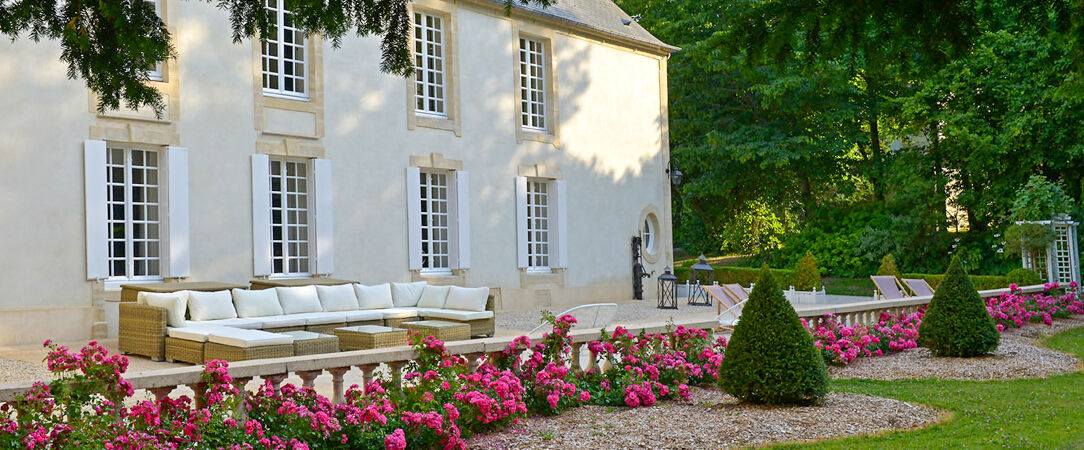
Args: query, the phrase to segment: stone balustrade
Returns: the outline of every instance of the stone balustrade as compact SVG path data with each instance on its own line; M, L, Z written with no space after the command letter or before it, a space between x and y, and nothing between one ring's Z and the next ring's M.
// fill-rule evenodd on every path
M841 322L849 326L853 326L857 324L872 325L877 323L882 312L893 314L908 313L917 311L919 307L927 304L932 300L932 296L916 296L893 300L884 300L821 306L812 308L802 308L798 313L799 317L806 319L813 326L821 322L825 314L835 314ZM996 297L1009 292L1009 288L978 291L982 298ZM1044 291L1044 285L1033 285L1018 288L1024 293L1039 293Z
M344 401L344 376L351 368L359 368L366 382L371 380L378 366L383 365L389 367L393 383L400 383L402 374L401 369L410 361L417 357L416 352L409 346L353 351L315 355L236 362L229 364L228 372L239 390L255 377L270 381L276 388L291 374L297 375L305 386L312 386L320 376L331 376L332 400L340 403ZM197 405L201 405L204 388L202 376L203 366L191 366L127 374L125 378L135 389L150 392L157 399L168 395L179 386L188 386L194 392ZM450 353L466 357L473 368L477 368L490 355L505 351L517 336L446 342L445 346ZM579 355L583 346L601 337L601 330L574 330L570 332L574 354ZM19 394L31 388L32 382L0 384L0 402L12 401ZM625 327L632 333L668 334L668 323L659 323ZM711 330L717 326L716 321L676 321L671 326L683 325L687 328ZM587 368L597 368L595 358L588 358ZM580 359L576 358L574 364L580 369ZM609 327L607 331L612 332L615 327Z

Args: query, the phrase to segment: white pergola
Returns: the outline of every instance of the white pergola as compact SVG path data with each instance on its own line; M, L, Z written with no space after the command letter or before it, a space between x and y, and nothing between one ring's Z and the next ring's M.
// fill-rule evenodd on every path
M1016 222L1020 224L1029 223L1052 227L1056 238L1048 245L1045 254L1040 252L1034 255L1027 251L1022 252L1022 267L1034 270L1044 277L1046 282L1056 282L1065 284L1076 281L1079 285L1081 281L1077 230L1079 223L1072 221L1071 217L1065 214L1060 214L1052 220L1040 221Z

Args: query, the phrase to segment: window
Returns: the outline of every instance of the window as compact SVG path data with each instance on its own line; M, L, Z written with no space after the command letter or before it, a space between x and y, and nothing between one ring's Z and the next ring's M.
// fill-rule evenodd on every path
M549 211L549 201L548 182L543 180L527 180L527 212L528 268L533 269L548 271L550 266Z
M290 12L286 10L282 4L283 0L266 0L266 7L274 17L270 34L262 43L262 56L263 92L267 94L297 98L307 98L306 81L306 37L302 30L295 27Z
M154 69L147 71L148 78L152 81L162 82L165 81L163 66L163 62L158 62ZM162 0L146 0L154 10L159 17L165 17L162 13Z
M415 113L443 118L448 116L445 106L445 70L446 64L444 42L444 19L440 16L415 11L414 16L415 95Z
M521 126L526 130L546 132L547 128L546 119L546 84L545 49L542 41L521 37L520 42L519 58L520 64L519 76L521 111Z
M449 196L449 174L445 172L431 172L421 171L420 180L421 269L423 273L451 273L450 257Z
M306 162L301 162L277 159L270 159L270 209L272 274L279 276L306 276L310 274L308 168Z
M646 253L655 253L655 245L656 233L654 225L652 222L653 217L649 216L644 222L642 232L642 244Z
M108 266L110 279L130 280L156 279L161 277L161 230L159 192L159 155L157 151L109 146L107 153L106 164L108 243Z

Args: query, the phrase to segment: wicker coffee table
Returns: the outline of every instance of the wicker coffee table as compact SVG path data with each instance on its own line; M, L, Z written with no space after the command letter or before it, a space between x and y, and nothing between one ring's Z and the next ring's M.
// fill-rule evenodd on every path
M328 353L334 353L339 351L339 341L337 336L306 331L287 331L279 334L291 335L294 339L294 356L301 356Z
M442 341L448 341L465 340L470 339L471 333L471 325L464 323L452 322L436 320L423 320L425 321L409 322L401 325L405 328L426 335L431 335Z
M408 333L405 329L371 325L363 325L364 326L340 327L333 331L338 338L339 349L343 351L393 347L408 345Z

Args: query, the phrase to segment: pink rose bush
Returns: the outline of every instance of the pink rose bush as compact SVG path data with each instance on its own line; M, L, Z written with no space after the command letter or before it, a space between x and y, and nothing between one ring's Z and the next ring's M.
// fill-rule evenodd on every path
M1050 326L1055 318L1066 318L1074 314L1084 314L1084 306L1077 296L1078 286L1073 281L1061 295L1055 292L1059 287L1059 283L1049 283L1044 285L1044 292L1033 294L1025 294L1021 292L1018 286L1014 284L1010 285L1010 293L1004 293L997 297L985 299L987 310L997 323L998 329L1003 330L1007 328L1020 328L1030 322L1041 322Z
M604 360L616 370L583 372L574 369L572 340L569 333L575 321L574 317L547 318L555 328L536 343L525 337L517 338L507 351L474 368L466 358L450 354L442 342L430 336L410 336L417 358L406 365L400 385L373 380L366 387L352 386L345 392L345 404L336 404L309 388L287 384L276 389L270 382L241 396L224 361L208 361L202 375L200 404L186 396L134 402L134 387L122 378L128 363L124 356L110 354L94 341L78 352L46 342L50 350L46 362L58 378L49 384L37 383L17 400L0 405L0 448L63 448L80 446L111 449L146 449L215 448L240 449L465 448L464 439L472 434L506 428L530 413L554 414L585 403L645 408L667 398L689 399L691 387L717 379L726 340L713 341L706 332L679 327L670 335L632 335L624 328L588 345L593 355Z

